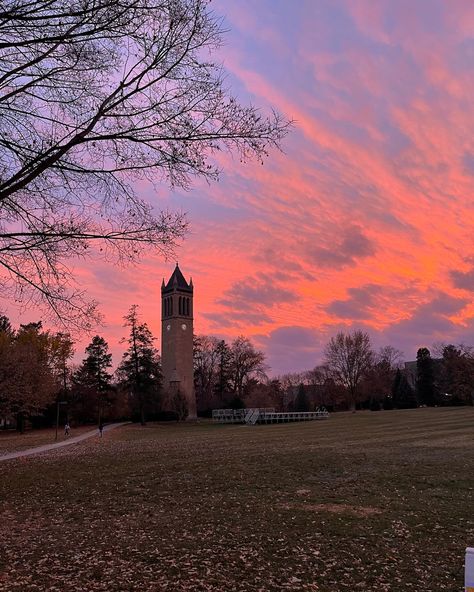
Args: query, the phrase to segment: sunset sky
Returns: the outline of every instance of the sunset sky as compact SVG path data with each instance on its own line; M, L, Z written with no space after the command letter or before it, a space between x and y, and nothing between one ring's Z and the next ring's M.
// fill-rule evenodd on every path
M417 348L441 341L474 343L474 251L473 247L474 207L474 5L472 0L297 0L217 0L211 5L224 19L225 45L214 57L225 65L229 86L242 102L255 104L267 112L272 106L296 123L283 145L284 153L273 152L263 165L253 162L244 165L230 155L220 157L223 172L219 184L196 183L190 192L173 192L165 186L157 193L145 185L139 191L158 208L180 209L188 213L191 230L177 257L186 279L192 276L195 287L195 331L229 339L244 333L266 352L272 374L308 369L321 362L324 345L336 332L361 328L369 332L376 347L390 344L402 350L407 360L415 358ZM160 335L160 284L171 275L174 264L148 255L138 267L125 270L94 261L77 271L82 286L100 302L107 326L98 330L110 343L117 364L121 350L122 318L130 304L136 303L156 336ZM88 340L78 343L79 359Z

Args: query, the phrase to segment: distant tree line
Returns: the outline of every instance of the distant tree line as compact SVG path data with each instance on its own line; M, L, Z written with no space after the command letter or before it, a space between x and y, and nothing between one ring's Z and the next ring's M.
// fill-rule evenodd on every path
M247 338L240 337L229 345L212 337L202 336L195 339L195 381L200 413L213 408L238 406L255 407L272 407L281 411L311 411L323 407L332 410L345 410L368 409L372 410L414 408L419 406L474 405L474 348L463 345L443 344L436 346L437 358L432 358L428 348L419 348L415 364L404 364L402 352L389 345L374 350L368 333L360 331L345 334L341 332L329 340L324 351L324 363L310 370L296 373L288 373L271 379L267 377L264 354L256 350ZM243 381L239 382L233 377L240 374L242 354L249 363L244 364Z
M269 378L265 356L247 337L239 336L230 343L212 336L200 335L194 337L194 376L198 413L205 416L217 408L271 407L281 411L309 411L324 407L330 410L413 408L419 406L474 405L474 348L463 345L443 344L436 346L434 358L426 347L418 349L416 362L403 364L401 352L388 345L374 351L368 333L356 331L348 334L339 333L326 344L324 363L308 371ZM23 431L27 418L33 425L50 425L55 421L58 404L61 410L61 420L79 424L130 418L143 424L148 420L165 419L185 419L186 413L177 401L165 402L160 355L154 344L155 339L146 323L140 319L137 306L133 304L123 319L128 335L122 339L125 349L118 367L112 373L112 356L105 338L95 335L85 350L85 357L79 365L71 364L75 346L69 334L46 331L40 322L21 325L15 330L6 316L0 316L0 426L14 425Z
M474 405L474 348L463 345L443 344L436 346L438 357L433 359L428 348L420 348L417 353L417 359L412 368L405 368L400 351L390 346L385 346L376 351L372 347L369 335L361 330L349 334L339 333L326 344L324 364L308 371L283 375L278 378L285 396L285 407L290 410L311 410L321 405L334 410L364 408L373 410L399 408L412 408L421 406L460 405Z

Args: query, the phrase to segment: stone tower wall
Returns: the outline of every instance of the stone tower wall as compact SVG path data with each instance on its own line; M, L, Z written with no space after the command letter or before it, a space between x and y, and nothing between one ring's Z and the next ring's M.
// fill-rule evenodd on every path
M194 388L193 353L193 296L192 287L185 291L181 291L178 286L174 286L171 292L168 287L165 292L162 287L162 339L161 352L164 389L171 401L177 389L186 397L188 409L188 419L196 419L196 402ZM180 312L179 297L189 299L189 309L183 304ZM170 308L170 301L165 305L165 299L172 299L172 315Z

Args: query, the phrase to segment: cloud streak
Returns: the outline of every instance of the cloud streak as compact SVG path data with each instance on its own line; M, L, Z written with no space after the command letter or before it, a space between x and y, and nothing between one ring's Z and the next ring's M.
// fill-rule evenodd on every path
M263 166L255 162L243 166L227 154L216 155L223 170L220 182L212 186L197 182L192 192L156 192L143 183L139 190L158 207L178 208L188 212L192 231L179 253L180 265L186 276L192 275L195 285L196 332L217 334L230 340L241 332L255 339L267 352L273 372L304 368L320 361L324 344L336 331L362 327L370 331L377 345L391 342L413 360L417 346L468 338L474 315L472 258L474 254L474 157L472 91L474 87L473 42L474 13L471 2L434 0L416 2L311 0L290 3L217 0L212 5L229 30L220 56L228 73L228 82L240 99L260 105L264 111L274 107L296 120L294 132L285 140L283 153L273 152ZM160 335L160 282L174 267L150 255L136 270L78 268L82 286L101 302L108 326L104 329L118 356L122 317L129 305L137 301L156 335Z

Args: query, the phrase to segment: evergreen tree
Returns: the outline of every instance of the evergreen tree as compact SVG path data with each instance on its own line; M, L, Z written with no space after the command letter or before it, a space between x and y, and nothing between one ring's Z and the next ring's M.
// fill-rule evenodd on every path
M231 389L230 384L231 376L232 354L230 349L224 340L221 340L216 347L218 361L217 362L217 373L215 382L214 393L216 398L221 406L224 400Z
M178 389L173 396L171 401L173 409L175 412L177 421L184 421L187 417L189 413L188 405L186 397L182 392Z
M109 352L108 343L101 337L96 335L85 349L87 356L83 361L81 366L75 376L75 383L83 389L93 393L95 397L96 403L98 410L98 424L102 422L104 407L105 404L109 403L112 389L111 380L111 375L108 371L112 365L112 356Z
M236 410L241 409L245 409L246 407L245 403L244 403L243 399L238 396L234 396L229 403L229 408Z
M158 410L162 379L160 358L157 350L154 346L154 338L146 323L141 323L138 316L137 305L132 305L128 313L124 318L125 322L124 326L129 328L130 332L129 337L123 340L128 344L128 349L123 355L121 363L117 371L117 375L122 385L130 389L132 400L139 414L141 424L145 425L147 412L153 412Z
M5 315L0 315L0 333L5 333L11 336L14 334L12 333L14 333L9 320Z
M423 405L434 406L436 401L433 362L430 352L427 348L420 348L417 353L417 371L416 392L419 403Z
M450 344L443 347L439 376L440 386L446 400L455 405L464 404L473 404L474 380L474 357L472 348L461 345L457 346Z
M305 412L309 411L309 404L304 385L300 383L298 390L297 396L295 402L294 409L298 412Z
M398 368L397 370L392 387L392 399L394 407L399 409L416 408L417 404L414 390L409 383L405 375Z

